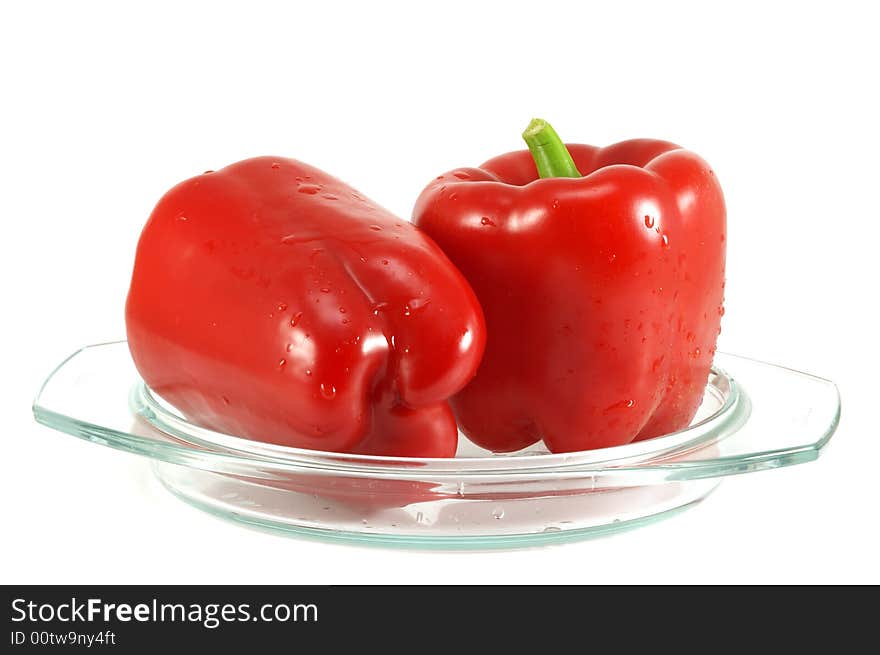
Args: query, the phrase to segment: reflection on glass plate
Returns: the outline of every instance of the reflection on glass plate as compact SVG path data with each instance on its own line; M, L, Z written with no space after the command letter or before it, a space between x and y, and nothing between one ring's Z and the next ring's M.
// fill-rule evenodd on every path
M35 418L47 426L93 442L151 458L156 475L171 492L195 506L228 519L268 529L324 539L423 548L490 548L517 547L583 538L638 526L676 512L706 497L725 476L802 463L815 459L835 431L841 410L835 384L807 374L737 356L717 353L700 411L691 426L679 432L625 446L565 454L547 454L539 445L517 453L492 455L463 438L455 459L432 459L361 456L296 449L238 438L195 426L140 382L124 341L85 347L64 361L45 382L34 403Z

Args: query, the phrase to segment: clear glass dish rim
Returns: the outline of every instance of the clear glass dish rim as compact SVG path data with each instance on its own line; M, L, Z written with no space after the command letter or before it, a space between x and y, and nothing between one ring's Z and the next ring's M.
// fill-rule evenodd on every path
M705 447L732 433L747 419L750 406L748 398L728 373L714 365L707 386L711 393L724 395L721 406L704 419L681 430L651 439L613 447L557 454L506 454L474 457L428 458L375 456L304 449L251 440L207 429L191 423L178 413L168 409L142 380L138 379L130 394L130 406L134 414L143 418L155 429L196 448L217 451L257 462L340 471L355 471L373 475L384 473L399 475L404 469L418 469L420 474L491 474L520 473L531 470L566 470L592 468L601 469L653 462Z
M751 429L751 398L719 364L713 367L714 394L722 406L701 421L675 433L614 448L558 454L523 454L441 459L377 457L289 448L217 433L196 427L157 404L145 406L143 385L132 368L125 340L90 345L79 349L58 365L47 378L34 400L33 413L39 423L89 441L164 462L204 470L241 475L332 475L359 478L472 482L537 480L558 477L590 477L597 483L610 475L629 485L637 479L644 483L706 479L802 463L816 459L837 428L840 415L840 395L832 381L793 369L734 354L718 353L724 364L735 370L737 361L751 363L830 385L836 397L834 412L820 432L805 441L739 452L713 452L711 446L729 438L734 439L740 431ZM41 406L45 390L60 377L71 361L101 347L112 358L124 357L132 372L126 413L151 431L145 435L132 427L114 427L78 417L74 409L55 410L51 401ZM160 409L158 424L153 409ZM158 425L169 420L177 425Z

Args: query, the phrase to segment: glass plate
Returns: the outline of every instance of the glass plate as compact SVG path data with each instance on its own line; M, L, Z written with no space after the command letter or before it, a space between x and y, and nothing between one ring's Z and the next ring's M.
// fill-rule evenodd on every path
M698 414L689 428L657 438L618 447L551 455L537 445L516 453L496 455L480 449L462 436L456 458L445 459L362 456L298 449L248 440L199 428L149 390L140 380L124 341L84 347L62 362L44 383L32 407L37 422L92 442L149 457L158 478L175 495L204 510L241 523L320 539L426 548L503 548L571 540L635 527L675 513L705 498L725 476L808 462L816 458L838 426L840 397L834 383L811 375L733 355L718 353Z

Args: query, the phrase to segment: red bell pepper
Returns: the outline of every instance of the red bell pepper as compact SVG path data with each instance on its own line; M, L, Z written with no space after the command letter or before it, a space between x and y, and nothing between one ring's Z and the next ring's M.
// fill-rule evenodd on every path
M126 310L128 341L134 361L145 382L196 424L239 436L308 449L397 456L454 456L458 432L446 399L464 386L474 374L484 347L484 326L480 308L466 281L428 237L328 174L293 159L263 157L247 160L184 181L165 194L153 211L139 241Z
M696 155L666 141L638 139L603 148L574 144L565 146L546 122L535 121L523 135L530 149L498 156L477 168L456 169L434 180L421 194L414 209L414 222L435 239L470 282L482 305L488 332L486 352L475 378L451 402L461 428L475 442L494 451L515 451L542 439L552 453L618 445L675 431L689 424L701 401L720 328L725 264L725 207L720 186L710 167Z

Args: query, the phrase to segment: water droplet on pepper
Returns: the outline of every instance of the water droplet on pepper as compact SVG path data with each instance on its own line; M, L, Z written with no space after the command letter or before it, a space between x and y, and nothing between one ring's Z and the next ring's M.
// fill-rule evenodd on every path
M409 316L424 309L430 302L430 299L424 298L415 298L408 301L404 306L404 316Z
M608 414L616 410L621 409L628 409L634 407L635 401L631 399L624 399L606 407L603 411L604 414Z

